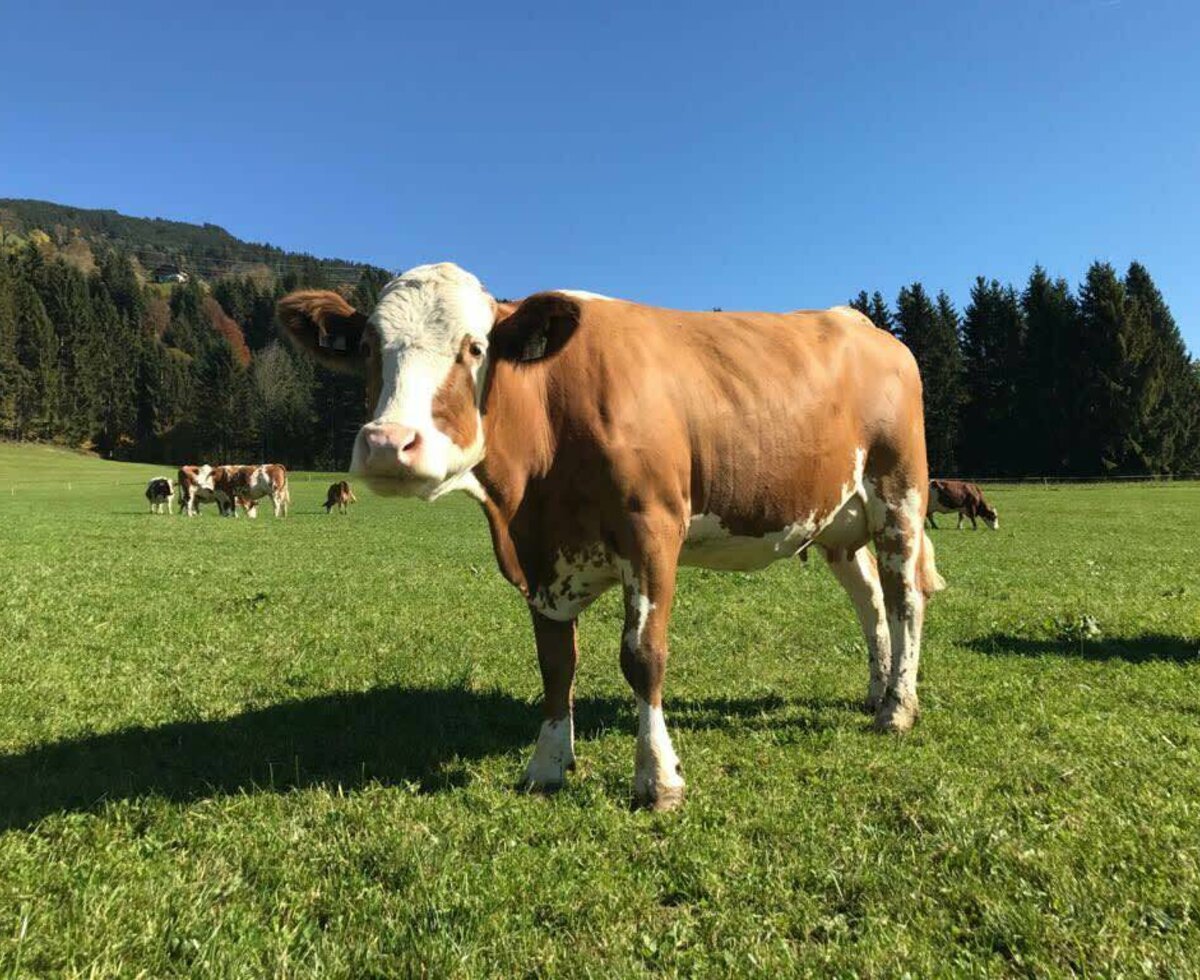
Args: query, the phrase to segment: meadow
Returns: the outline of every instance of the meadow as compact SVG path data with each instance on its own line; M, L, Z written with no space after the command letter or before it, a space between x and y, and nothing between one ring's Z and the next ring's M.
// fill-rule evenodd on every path
M52 449L0 444L0 976L618 976L657 972L685 975L1197 975L1200 958L1200 484L990 487L1002 530L932 532L948 589L930 605L922 670L922 717L910 737L877 736L857 706L866 688L865 649L849 603L819 560L785 562L757 575L682 571L665 706L690 789L684 809L664 816L630 810L634 715L617 660L619 596L609 594L582 619L577 713L579 766L564 790L548 798L515 788L538 730L540 685L526 609L495 568L485 522L471 501L395 502L366 493L345 518L320 510L329 477L296 474L288 520L152 517L141 491L164 468L108 463Z

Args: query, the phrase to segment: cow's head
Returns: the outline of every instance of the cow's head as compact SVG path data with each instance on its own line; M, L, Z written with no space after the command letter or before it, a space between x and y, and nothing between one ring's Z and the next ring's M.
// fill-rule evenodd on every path
M564 331L561 315L548 308L518 334L509 328L493 333L493 327L512 312L512 307L496 303L476 278L453 264L446 263L416 267L387 283L370 317L354 309L338 294L326 291L298 291L283 298L277 306L280 320L295 345L331 369L365 375L369 422L357 433L350 471L364 477L377 492L432 498L469 480L470 470L483 459L485 448L481 409L490 363L497 359L532 360L548 354Z
M980 500L977 511L987 527L993 530L998 530L998 515L995 509L985 502Z

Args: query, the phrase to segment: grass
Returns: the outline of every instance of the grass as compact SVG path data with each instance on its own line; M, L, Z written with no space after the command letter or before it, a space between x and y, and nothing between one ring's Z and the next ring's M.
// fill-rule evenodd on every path
M922 670L923 717L909 738L877 737L855 707L866 686L865 651L848 601L819 562L783 564L754 575L683 572L674 621L666 710L689 782L689 801L677 815L630 812L634 712L616 661L621 612L611 594L584 617L579 685L579 771L554 798L514 790L537 732L540 685L523 603L495 570L484 521L467 500L426 505L361 496L348 518L319 510L329 480L296 478L288 521L152 518L140 492L158 468L106 463L47 449L0 444L0 976L265 976L756 974L1195 975L1200 944L1200 485L995 488L1002 531L933 532L949 588L930 608Z

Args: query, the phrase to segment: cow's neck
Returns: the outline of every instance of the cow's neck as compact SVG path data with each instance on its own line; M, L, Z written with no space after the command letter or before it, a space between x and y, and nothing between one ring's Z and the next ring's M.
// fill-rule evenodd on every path
M542 365L516 365L501 361L492 366L482 416L486 450L484 458L472 471L487 495L483 507L488 520L497 560L505 577L525 594L528 587L518 561L516 544L511 533L512 520L523 501L531 483L548 473L557 446L547 397L546 370Z

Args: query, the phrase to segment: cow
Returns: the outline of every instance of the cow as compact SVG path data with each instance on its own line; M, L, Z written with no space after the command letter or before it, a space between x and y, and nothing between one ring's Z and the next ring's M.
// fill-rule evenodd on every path
M184 465L179 468L177 476L177 484L180 500L180 515L195 516L199 513L199 503L217 501L219 510L224 514L224 508L216 494L214 480L214 468L208 464L197 465Z
M214 470L214 483L215 493L224 513L228 516L236 516L237 507L241 505L250 519L257 516L257 500L270 496L276 518L286 516L290 505L290 496L286 468L280 464L271 463L258 465L229 465L218 467Z
M981 489L976 484L964 481L935 479L930 481L926 518L930 526L937 529L934 515L940 513L958 513L957 528L961 530L964 516L970 519L973 530L977 529L976 517L980 517L991 530L998 530L998 514L985 499Z
M878 731L904 733L916 720L918 660L926 599L943 586L923 524L928 486L921 380L915 360L904 345L850 308L788 313L681 312L574 291L539 292L518 303L496 302L475 277L451 263L412 268L387 284L369 318L335 292L304 289L281 298L276 312L292 343L329 368L365 375L368 417L354 441L351 469L376 493L432 499L463 490L482 505L501 572L528 602L544 689L543 722L523 781L529 789L559 788L575 760L573 710L578 617L600 594L619 584L625 600L619 664L634 696L638 717L633 794L635 804L667 810L683 802L685 783L662 710L669 624L678 566L753 571L816 546L853 602L866 639L870 668L866 702Z
M327 499L323 505L328 515L336 506L340 513L348 513L348 505L357 502L350 485L347 481L340 481L331 485L327 493Z
M157 477L150 480L145 491L145 495L150 505L150 513L172 513L172 502L175 490L171 480L165 477Z

